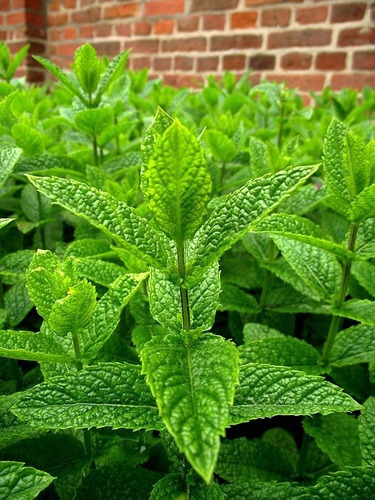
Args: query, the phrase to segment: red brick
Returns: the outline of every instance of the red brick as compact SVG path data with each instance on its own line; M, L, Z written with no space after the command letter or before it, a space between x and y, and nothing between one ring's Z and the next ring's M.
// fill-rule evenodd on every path
M132 58L132 68L136 70L140 70L144 68L150 68L151 64L150 59L149 57L140 57L136 58Z
M326 52L317 54L315 64L316 69L323 70L342 70L346 68L346 53L340 52Z
M138 10L138 5L135 3L128 4L114 5L104 8L104 19L113 19L133 17L137 16Z
M192 0L192 4L191 9L193 11L216 11L232 9L236 9L238 5L238 0Z
M66 13L57 13L48 16L48 23L47 21L48 26L59 26L66 25L68 20L68 17Z
M374 70L375 68L375 51L373 50L369 50L367 51L355 52L353 55L353 69L366 70Z
M165 85L167 85L179 88L181 87L196 88L203 86L204 80L201 75L163 75L163 81Z
M154 33L157 34L169 34L173 33L174 27L174 21L171 19L160 19L155 22L154 27Z
M64 0L64 4L65 8L70 9L72 9L76 7L76 0Z
M332 75L330 84L333 90L341 90L339 89L350 87L358 90L362 90L364 86L368 86L373 87L374 85L374 78L373 73L369 74L360 74L352 74L348 75L344 74L336 74Z
M25 24L26 22L26 12L24 11L20 11L18 12L14 12L7 14L7 24L10 25Z
M59 55L63 56L67 56L72 57L79 46L81 44L77 43L73 43L75 44L70 43L68 44L60 44L58 45L58 49L57 51Z
M48 10L49 12L54 11L58 11L60 8L60 1L58 0L52 0L51 3L48 4Z
M209 15L205 15L203 18L203 29L206 30L223 30L225 26L225 16L223 15L216 15L213 14Z
M257 5L275 4L279 3L283 3L286 1L284 0L246 0L246 6L250 6L251 7ZM305 0L290 0L291 3L300 3L304 1Z
M215 56L211 57L197 58L197 71L200 72L217 71L219 63L219 58Z
M45 75L44 72L41 72L29 70L27 73L27 81L31 83L40 83L38 84L44 83L45 79Z
M342 30L339 34L338 41L338 46L342 47L353 46L357 46L375 43L375 28L351 28Z
M47 38L47 34L46 27L44 26L40 27L40 26L27 25L26 28L26 33L28 38L34 38L45 39Z
M10 10L10 1L8 0L0 0L0 10L4 12Z
M5 19L3 15L0 15L0 26L5 24Z
M291 9L279 8L280 9L264 10L262 12L261 21L261 25L268 27L279 26L284 27L289 25L291 13Z
M329 45L331 41L331 30L325 29L304 29L306 30L279 32L269 34L268 41L268 49L276 48L299 47L308 47Z
M98 24L100 25L95 25L95 29L94 31L95 35L93 36L102 37L107 37L111 35L112 31L112 25L110 24Z
M328 11L328 6L316 6L318 7L302 8L296 10L296 21L300 24L311 24L316 23L323 22L327 19Z
M289 88L298 88L302 91L320 91L323 89L325 81L325 75L315 75L305 74L301 75L295 74L283 74L281 75L272 75L269 79L278 83L285 82Z
M355 21L362 20L366 9L366 3L356 3L344 3L332 5L331 18L331 22L336 23Z
M144 16L161 16L177 14L183 13L185 8L185 0L160 0L151 2L150 1L144 4Z
M199 26L199 16L189 16L191 17L187 17L180 19L177 20L177 27L178 31L185 32L189 32L198 30Z
M249 62L249 68L259 70L270 70L274 69L275 65L275 59L276 59L274 55L258 54L259 55L252 56L250 57Z
M12 10L23 9L25 8L25 0L12 0ZM0 6L3 3L7 4L9 6L9 2L0 2ZM9 10L11 10L10 9L8 6Z
M159 40L157 39L142 39L138 40L133 40L129 45L132 49L133 52L138 53L157 53L159 50Z
M225 55L223 59L223 69L226 70L241 70L245 69L245 64L246 60L245 55L238 55L232 54L230 55Z
M281 61L281 67L286 70L301 70L310 69L312 60L312 55L307 53L301 53L295 52L293 53L289 53L282 56Z
M80 0L80 6L83 7L88 6L86 5L91 5L95 3L95 0Z
M192 70L194 65L194 58L190 57L182 56L176 56L174 62L174 69L178 70L187 71Z
M129 24L124 24L120 25L117 25L115 28L117 36L118 35L122 37L130 37L131 35L131 25Z
M91 38L93 37L94 27L93 25L83 25L79 27L80 38Z
M206 50L207 42L206 37L197 37L199 38L174 39L166 40L162 41L162 52L174 52L179 51L183 52L192 51L202 51Z
M65 27L63 31L63 35L64 39L75 39L77 36L77 31L75 27ZM59 29L58 31L60 31Z
M231 35L227 36L213 36L211 40L211 51L218 51L234 49L261 48L262 42L262 35Z
M44 26L46 23L45 15L36 13L31 12L26 12L26 21L28 25L39 26Z
M100 42L92 42L93 45L99 55L113 56L117 55L120 51L120 42L118 41L102 41Z
M149 35L151 32L151 24L148 22L143 22L138 22L134 24L134 34L137 35L144 35L142 36Z
M153 67L155 71L167 71L171 69L172 65L172 58L168 57L155 57L153 64Z
M63 33L61 29L57 28L50 28L48 32L49 33L49 37L51 41L56 41L61 40L62 36Z
M45 52L45 43L36 42L32 41L33 42L30 42L29 56L28 56L32 62L31 63L32 65L34 62L34 61L31 56L31 54L39 55L43 55ZM37 67L39 67L39 64L36 64ZM30 65L30 61L29 64Z
M36 10L34 11L40 12L42 11L45 4L44 0L25 0L25 4L27 9Z
M232 29L245 29L255 27L257 22L258 12L254 11L248 12L238 12L232 13L230 21L230 25Z

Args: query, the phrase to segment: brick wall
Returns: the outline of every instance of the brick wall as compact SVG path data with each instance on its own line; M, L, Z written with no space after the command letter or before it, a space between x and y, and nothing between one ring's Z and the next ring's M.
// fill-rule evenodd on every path
M99 53L112 56L124 49L131 48L130 67L135 70L147 66L152 76L160 76L166 84L194 86L201 84L208 73L220 75L227 70L240 74L251 68L254 84L264 77L274 81L285 81L292 87L298 86L301 91L320 90L328 84L335 90L348 86L360 89L365 85L375 86L374 76L375 62L375 2L354 0L133 0L54 0L47 3L47 36L46 55L60 65L67 66L71 63L75 49L87 40L96 47ZM1 17L7 16L6 22L12 26L11 16L17 13L16 9ZM0 0L0 4L15 4L21 0ZM37 5L39 0L22 1Z

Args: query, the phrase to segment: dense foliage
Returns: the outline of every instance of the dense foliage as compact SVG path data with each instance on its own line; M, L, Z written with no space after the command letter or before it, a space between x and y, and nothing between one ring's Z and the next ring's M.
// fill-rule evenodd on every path
M375 499L375 401L373 395L375 374L375 92L366 87L361 97L351 89L313 95L313 106L307 108L295 92L282 85L266 83L251 87L249 74L237 81L230 72L219 82L210 78L202 91L175 90L148 78L147 71L125 71L127 52L110 60L100 59L88 43L77 50L71 72L64 72L47 59L35 58L58 79L50 88L26 86L22 80L12 78L27 49L12 59L5 45L0 46L0 242L0 498L16 498L193 500Z

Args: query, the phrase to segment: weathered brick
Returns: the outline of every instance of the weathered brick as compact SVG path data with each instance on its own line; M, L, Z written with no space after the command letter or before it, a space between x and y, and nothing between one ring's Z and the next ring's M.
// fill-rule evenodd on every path
M16 12L12 12L8 14L7 15L6 20L6 24L14 26L12 25L24 24L26 21L26 12L24 11L20 11Z
M331 41L331 29L306 29L304 30L295 30L270 33L268 39L268 48L271 49L276 48L299 47L322 46L329 45Z
M43 26L46 24L46 20L44 15L42 14L31 12L26 11L26 22L28 25L35 26Z
M284 8L277 8L279 9L264 10L262 11L261 20L261 25L266 27L270 27L277 26L284 27L289 25L291 14L291 10Z
M202 86L204 82L203 76L199 75L185 75L181 74L177 75L172 75L166 74L168 75L163 75L163 80L164 84L175 87L180 88L180 87L197 88Z
M117 4L109 6L104 9L104 19L115 19L122 18L135 17L138 12L138 7L137 3L129 3L125 4Z
M276 57L273 55L262 54L259 54L252 56L249 58L249 62L248 67L252 69L259 70L270 70L274 69Z
M55 13L53 14L48 16L48 26L62 26L67 24L68 20L68 15L65 13Z
M245 55L241 54L242 55L231 54L229 55L225 55L223 58L223 69L232 71L235 70L241 70L245 69L245 65L246 59Z
M260 5L264 6L265 5L272 4L285 3L285 0L246 0L246 6L252 7L253 6L258 5L256 6ZM288 0L292 3L300 3L304 1L305 0Z
M144 4L144 16L161 16L168 15L179 14L184 12L185 4L185 0L160 0L156 1L149 1Z
M75 39L77 36L77 31L76 27L65 27L63 30L63 38L67 40L71 39ZM59 29L58 31L60 31Z
M346 58L347 54L343 52L325 52L317 54L315 64L316 69L323 70L344 70L346 67Z
M65 44L63 43L58 45L57 49L57 53L61 56L69 56L71 59L72 57L79 46L81 44L77 43L69 43Z
M133 57L131 60L131 68L135 70L140 70L144 68L148 68L151 66L151 62L149 57Z
M130 37L131 35L131 25L129 24L120 24L115 27L116 33L118 35L122 37Z
M375 28L365 28L367 29L359 28L347 28L349 29L344 29L339 33L338 42L338 46L342 47L353 46L357 46L375 43Z
M112 25L110 24L98 24L100 25L95 25L94 36L99 37L107 37L111 35L112 31Z
M10 0L0 0L0 9L2 12L6 12L6 11L10 10Z
M223 30L225 26L225 16L223 15L219 15L212 14L208 15L203 16L203 29L206 30Z
M364 70L374 70L375 68L375 51L373 50L367 50L369 51L365 51L355 52L353 55L353 69Z
M174 52L179 51L183 52L192 51L202 51L206 50L207 42L206 37L199 37L195 38L179 39L174 39L166 40L162 41L162 52Z
M230 25L232 29L246 29L251 28L256 26L257 19L258 15L258 11L251 11L247 12L238 12L232 13L230 20Z
M210 56L212 57L197 58L197 70L198 72L202 72L217 71L219 63L219 57L214 56Z
M351 3L344 3L332 5L331 16L331 23L337 23L354 21L358 21L363 19L364 14L366 10L366 2L356 2Z
M312 60L312 55L307 53L292 52L284 55L281 58L281 67L286 70L305 70L310 68Z
M133 40L129 43L129 47L131 47L133 52L136 53L157 53L159 50L159 40L157 39L141 39L139 40Z
M151 33L151 23L143 21L139 21L141 22L136 22L134 25L134 34L143 36L148 35Z
M153 69L156 71L167 71L171 69L172 65L172 58L170 57L155 57L154 61L153 62Z
M262 43L262 35L232 35L225 36L219 35L221 36L213 36L211 40L211 51L219 51L235 49L260 48Z
M64 0L64 7L68 9L72 9L76 8L76 0Z
M315 6L317 7L300 8L296 10L296 21L300 24L309 24L318 23L326 21L328 13L328 6Z
M185 71L189 71L193 69L194 63L194 58L190 57L182 56L176 56L174 59L174 69L179 70Z
M93 37L94 27L93 25L81 25L79 28L79 33L81 38L91 38Z
M189 32L198 30L199 26L199 16L195 15L196 16L191 16L180 19L177 20L177 30L183 32Z
M154 33L157 34L172 34L174 30L174 20L172 19L160 19L155 22L154 27Z
M49 39L52 41L57 41L62 39L62 35L63 33L61 29L57 28L50 28L48 32L49 35Z
M218 11L223 10L236 9L238 5L239 0L192 0L191 11Z
M101 55L114 56L118 54L120 51L120 42L118 41L101 41L99 42L93 41L92 44L100 56Z
M289 88L297 88L302 91L321 91L324 87L325 81L325 77L323 74L317 75L305 74L301 75L297 74L284 74L280 75L271 75L270 80L280 83L285 82Z
M358 90L362 90L364 86L374 87L374 79L373 74L365 74L353 73L351 74L335 74L331 76L330 85L333 90L341 90L339 89L350 87Z

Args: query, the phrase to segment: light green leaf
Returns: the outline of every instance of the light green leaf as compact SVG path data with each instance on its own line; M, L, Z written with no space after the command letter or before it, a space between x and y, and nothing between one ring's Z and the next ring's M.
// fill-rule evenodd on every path
M7 179L13 170L17 161L22 154L22 150L13 146L9 144L0 144L0 188L3 187Z
M85 238L76 240L69 244L65 251L64 258L71 256L75 258L91 258L95 259L109 257L113 256L113 253L107 240L106 239Z
M74 55L74 61L73 68L76 76L82 88L87 94L91 95L97 88L101 73L100 64L96 51L88 42L77 49Z
M17 462L5 461L0 463L0 498L3 500L32 500L53 481L54 478L45 472L36 469L32 467L25 467L23 462Z
M123 266L120 266L111 262L89 258L81 258L76 260L76 268L79 276L86 278L91 281L95 283L103 285L108 287L111 283L124 274L125 274L126 270Z
M12 60L11 60L7 70L7 77L12 79L16 71L25 57L30 47L30 44L26 44L14 55Z
M200 275L228 249L246 233L257 222L276 207L280 201L300 185L316 170L319 166L307 166L279 172L274 175L267 175L258 179L251 180L243 186L229 195L227 199L216 207L207 220L198 231L194 239L194 245L187 264L187 280L189 284L199 279Z
M374 466L375 464L375 446L374 442L375 420L375 397L369 397L364 404L364 407L358 420L359 424L359 432L360 446L362 454L362 459L364 464Z
M254 137L250 137L249 142L250 166L253 177L257 178L268 174L270 170L268 162L267 145L262 141Z
M375 361L375 326L360 325L356 325L340 332L337 335L329 357L329 364L336 367L351 365L361 363L367 363Z
M38 192L35 187L28 183L23 189L21 193L21 208L24 214L29 221L35 222L40 221L46 218L49 214L51 210L51 203L49 199L43 195Z
M209 334L205 334L195 340L191 339L184 343L182 336L171 334L164 338L154 338L146 344L141 353L143 371L147 376L147 381L154 395L164 423L176 441L179 448L185 455L194 468L208 483L211 479L220 447L220 438L228 424L229 406L233 399L238 373L238 356L234 345L220 337Z
M7 218L0 218L0 229L2 228L14 220L15 219Z
M224 284L222 290L220 297L220 303L218 309L221 311L231 311L246 312L251 314L259 312L259 306L255 298L251 295L240 288L233 285L228 284Z
M232 140L220 131L216 130L206 130L204 133L204 138L208 146L212 153L215 160L223 163L227 163L233 160L237 152L236 147Z
M113 124L114 117L112 108L107 107L92 109L83 110L78 112L75 116L74 120L76 125L78 129L86 134L90 137L96 137L104 131Z
M173 124L173 118L168 114L160 107L158 107L153 121L147 130L143 139L141 147L142 155L143 166L143 170L141 178L142 186L142 191L145 193L147 190L147 180L145 175L145 171L147 170L149 161L154 152L155 144L156 140L161 137L166 130Z
M375 258L375 218L369 218L359 225L358 230L355 247L355 251L364 259Z
M320 374L324 370L318 363L320 357L318 351L312 346L302 340L286 336L279 336L271 337L269 335L264 339L254 340L239 347L240 360L242 364L253 363L267 364L277 366L286 366L296 370L299 370L309 374Z
M375 184L372 184L361 191L353 201L350 209L349 216L351 221L360 222L366 219L375 215L374 198L375 200Z
M47 335L41 332L37 333L25 331L0 330L0 356L31 361L65 363L74 363L73 357L66 353L57 339L50 335Z
M275 329L263 324L257 323L245 323L243 330L244 340L245 344L262 340L267 339L275 338L284 336L282 333Z
M161 429L162 426L155 403L146 385L139 366L125 363L105 363L96 366L88 367L84 370L66 373L65 375L56 377L47 382L42 383L23 393L21 398L12 408L12 412L22 420L34 427L57 429L103 427L142 429Z
M355 411L362 407L349 396L342 393L342 389L326 381L320 377L309 375L283 367L275 367L267 365L253 364L242 365L240 371L240 385L237 389L234 404L230 410L231 416L230 421L232 425L260 418L271 417L277 415L308 415L316 413L326 414L337 412Z
M113 59L108 65L104 73L101 77L99 83L95 92L95 96L93 102L94 106L99 105L101 98L103 94L113 82L117 77L121 75L123 71L130 51L126 50L127 51L122 52L113 58Z
M15 142L18 147L22 149L23 153L27 156L41 155L44 151L45 148L43 135L37 130L27 125L21 123L17 123L13 125L11 132Z
M7 320L10 327L17 326L26 316L31 310L33 306L26 288L26 284L24 279L20 279L19 281L15 283L12 287L8 289L4 296L5 308L7 311Z
M360 284L366 290L375 298L375 266L373 263L365 261L356 261L352 263L351 271L352 273Z
M192 329L202 329L202 331L210 330L214 323L217 309L219 305L220 285L220 276L219 265L215 262L201 277L200 282L189 290L189 305L191 310L192 322Z
M168 242L163 234L150 227L148 221L139 216L135 210L106 193L70 179L50 178L40 178L29 176L32 183L55 203L60 205L86 220L112 238L116 243L125 248L137 257L145 260L156 267L168 267L175 259Z
M333 414L324 416L317 415L312 418L308 417L304 419L303 426L306 432L313 437L321 450L329 456L332 461L338 465L341 470L346 466L357 466L361 465L361 452L359 444L358 427L358 423L357 419L349 415L343 414Z
M297 215L304 215L312 210L328 198L328 195L326 187L320 183L311 183L300 187L298 190L293 192L290 197L284 199L279 206L279 211Z
M352 299L345 302L339 307L332 307L332 314L353 319L362 323L366 325L375 326L375 301L365 300Z
M206 162L203 149L193 134L179 123L176 119L171 126L160 136L156 139L153 151L144 174L147 180L147 185L145 194L148 204L161 228L180 245L187 239L191 238L201 223L209 198L211 187L210 177L206 168Z

